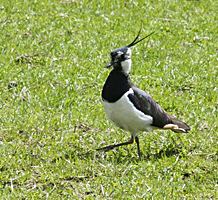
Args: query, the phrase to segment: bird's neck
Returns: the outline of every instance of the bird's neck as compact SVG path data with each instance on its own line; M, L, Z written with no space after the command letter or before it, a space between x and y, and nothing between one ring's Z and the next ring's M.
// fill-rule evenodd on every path
M119 70L115 68L115 69L112 70L105 83L103 88L102 95L103 100L105 100L109 102L115 102L121 98L123 94L125 94L131 87L133 85L128 74L123 73L123 71Z

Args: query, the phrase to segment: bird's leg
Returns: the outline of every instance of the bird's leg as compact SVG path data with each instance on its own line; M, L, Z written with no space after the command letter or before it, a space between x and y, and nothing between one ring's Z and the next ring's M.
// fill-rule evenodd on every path
M132 144L134 141L133 135L130 140L126 142L114 145L105 146L105 147L97 149L95 150L104 150L106 152L115 148L116 147L122 146L125 145Z
M139 158L141 157L140 148L139 143L139 139L136 135L135 140L137 144L137 146Z

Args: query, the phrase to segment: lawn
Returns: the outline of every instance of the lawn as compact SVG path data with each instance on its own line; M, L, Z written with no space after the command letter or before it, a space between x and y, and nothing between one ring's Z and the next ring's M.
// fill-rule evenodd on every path
M218 32L218 0L203 1L199 0L134 1L113 0L109 1L63 0L8 1L2 0L0 4L0 23L1 27L0 46L0 191L1 199L218 199ZM167 112L176 116L191 127L189 134L177 134L170 131L157 130L152 133L139 133L142 157L138 158L136 144L118 148L106 153L94 150L107 145L129 140L131 134L114 126L107 117L101 103L101 90L110 71L103 68L110 60L110 50L130 44L142 26L141 38L154 31L152 36L133 47L131 79L135 85L149 93Z

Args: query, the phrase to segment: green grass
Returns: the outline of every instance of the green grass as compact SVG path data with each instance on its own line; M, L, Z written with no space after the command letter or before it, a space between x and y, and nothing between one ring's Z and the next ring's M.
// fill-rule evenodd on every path
M12 2L4 0L0 4L0 23L1 27L0 46L0 191L1 199L196 199L218 199L218 87L218 31L217 14L218 4L217 0L199 1L174 0L158 1L151 0L145 1L51 1L47 0L26 1L16 0ZM151 37L133 48L131 79L135 85L148 92L164 109L187 123L193 129L187 134L176 134L170 131L156 131L152 133L139 133L140 143L143 155L141 160L138 159L136 144L123 148L118 148L106 153L94 151L103 145L127 141L130 137L130 133L120 130L109 121L104 112L100 95L104 82L110 72L102 67L110 61L110 50L129 44L136 36L142 25L141 37L155 31Z

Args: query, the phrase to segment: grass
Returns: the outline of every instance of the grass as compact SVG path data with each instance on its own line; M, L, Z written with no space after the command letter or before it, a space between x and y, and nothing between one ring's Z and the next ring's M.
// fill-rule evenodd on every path
M218 33L217 14L218 2L214 0L204 1L169 0L163 1L97 1L51 1L47 0L25 1L16 0L12 2L4 0L0 3L1 14L0 19L1 28L0 45L0 115L0 193L1 199L159 199L218 199L218 113L217 109L218 101L217 79L218 75ZM110 61L109 54L111 50L129 44L135 37L142 25L141 38L152 31L156 32L147 41L137 44L133 49L131 78L135 85L147 91L167 111L189 124L192 130L187 134L180 135L169 131L156 131L152 133L139 133L142 154L142 160L138 159L136 144L123 148L118 148L106 153L94 151L103 145L127 141L131 134L115 127L107 118L102 107L100 95L103 85L110 72L102 67Z

